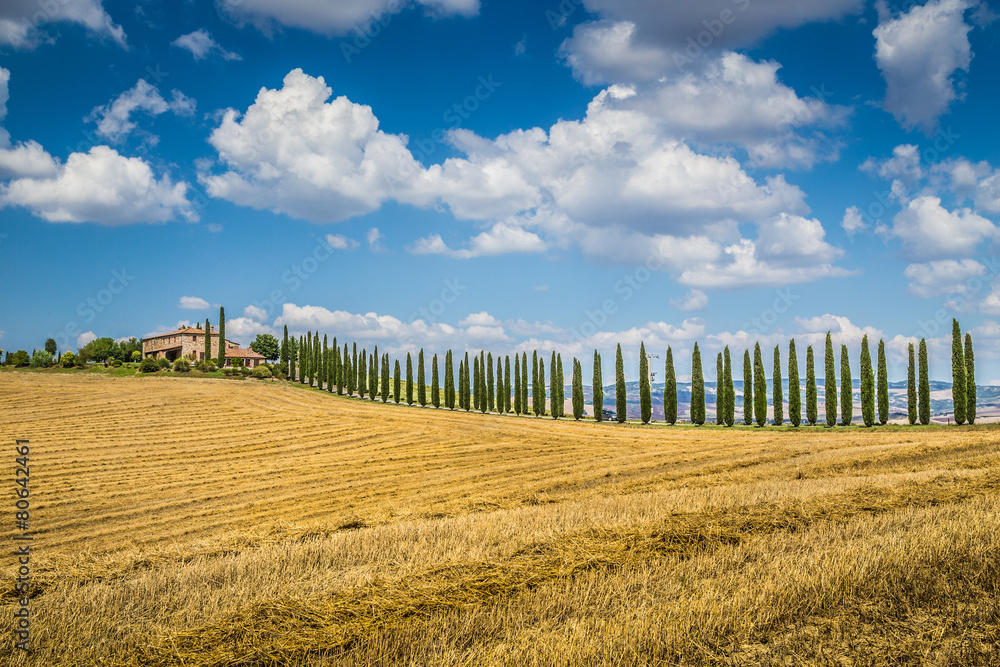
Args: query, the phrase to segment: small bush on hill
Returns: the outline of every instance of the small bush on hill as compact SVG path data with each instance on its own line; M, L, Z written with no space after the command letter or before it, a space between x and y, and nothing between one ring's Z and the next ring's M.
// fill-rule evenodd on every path
M261 366L252 370L252 377L259 379L267 379L272 378L273 374L266 366Z
M47 368L53 365L54 361L51 353L45 350L36 350L30 359L29 364L30 368Z
M186 373L190 371L190 365L187 359L181 359L177 360L174 364L173 369L176 372Z
M139 366L139 371L143 373L150 373L157 372L160 368L160 364L156 358L152 357L146 357L141 362Z

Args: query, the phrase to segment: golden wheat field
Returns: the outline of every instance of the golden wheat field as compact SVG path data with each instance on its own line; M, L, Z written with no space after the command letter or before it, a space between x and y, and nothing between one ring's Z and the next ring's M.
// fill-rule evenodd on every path
M6 665L1000 665L1000 428L994 426L863 429L728 429L580 423L401 407L343 398L287 384L162 377L114 378L69 374L0 372L0 430L7 462L3 540L13 545L14 438L30 438L32 549L31 656L4 642L0 650ZM4 558L4 624L16 608L14 558Z

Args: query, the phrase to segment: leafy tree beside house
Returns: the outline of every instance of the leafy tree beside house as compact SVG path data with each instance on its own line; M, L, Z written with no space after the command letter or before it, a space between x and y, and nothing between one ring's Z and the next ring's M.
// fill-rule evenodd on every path
M270 334L266 333L259 333L250 345L250 349L260 354L268 361L273 361L279 358L280 354L279 344L276 338Z

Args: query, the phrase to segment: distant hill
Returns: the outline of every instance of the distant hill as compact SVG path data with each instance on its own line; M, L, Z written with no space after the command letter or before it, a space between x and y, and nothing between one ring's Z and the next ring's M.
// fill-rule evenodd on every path
M930 385L931 393L931 419L937 423L947 423L953 416L951 388L951 382L932 381ZM1000 421L1000 386L977 386L977 421ZM890 421L907 421L907 382L890 382L889 387ZM629 419L640 419L639 390L639 381L626 383L627 413ZM691 383L677 383L678 418L687 421L690 415ZM664 383L653 383L652 408L653 420L662 421L664 417L663 406L663 395ZM715 421L716 382L705 382L707 422ZM614 412L616 403L616 390L614 384L604 387L604 409ZM743 399L743 380L733 381L736 394L736 417L738 421L742 419ZM860 380L853 380L854 416L855 421L861 421ZM817 377L818 410L819 420L825 420L824 382ZM788 418L788 380L783 381L784 416L786 423ZM584 387L588 415L592 408L592 387ZM802 401L802 416L805 420L805 382L800 386ZM771 383L768 387L768 404L771 402ZM566 395L571 397L571 387L567 386ZM770 420L772 412L769 404L768 414Z

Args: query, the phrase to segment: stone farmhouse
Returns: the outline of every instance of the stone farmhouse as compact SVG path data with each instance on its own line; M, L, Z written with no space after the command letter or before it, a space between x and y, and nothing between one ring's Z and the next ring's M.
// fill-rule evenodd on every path
M185 327L174 331L149 337L142 339L143 357L165 358L171 362L183 357L193 358L198 361L204 360L205 342L205 331L199 328ZM235 359L242 359L244 365L250 368L254 368L265 362L265 358L251 349L241 349L238 344L228 339L224 341L226 366L232 366ZM211 341L211 359L217 359L219 351L219 334L213 326L210 331Z

